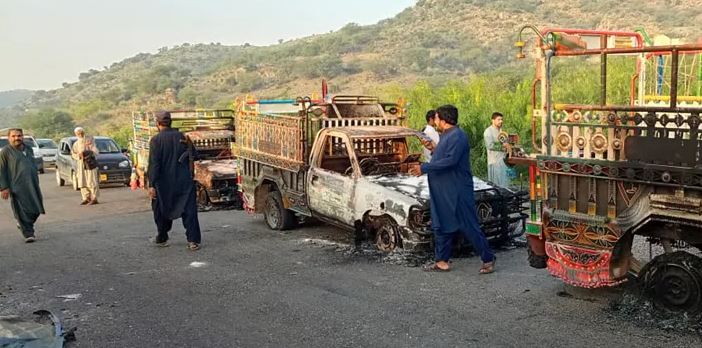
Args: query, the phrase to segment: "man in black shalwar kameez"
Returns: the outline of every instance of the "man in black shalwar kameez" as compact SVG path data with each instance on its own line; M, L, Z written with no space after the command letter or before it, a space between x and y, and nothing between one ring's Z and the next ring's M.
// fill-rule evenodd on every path
M184 135L176 129L171 128L171 114L165 110L156 114L159 133L151 139L149 156L148 177L150 186L149 193L152 199L152 208L158 233L151 241L158 246L168 246L168 233L171 229L173 220L181 218L185 229L189 249L193 251L200 249L201 235L197 212L195 185L190 164L195 155L194 150L188 143Z
M21 231L27 243L35 242L34 225L40 214L44 214L43 199L39 184L38 170L34 161L34 156L32 148L24 145L23 140L23 131L19 129L10 129L8 133L9 144L0 149L0 195L3 200L10 199L11 205L18 227Z

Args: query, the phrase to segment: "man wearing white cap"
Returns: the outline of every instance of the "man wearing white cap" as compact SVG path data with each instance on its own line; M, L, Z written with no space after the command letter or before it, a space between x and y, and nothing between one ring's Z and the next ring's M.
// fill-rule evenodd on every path
M77 187L80 188L82 199L81 205L93 205L98 204L99 188L99 181L97 165L97 158L98 150L95 144L94 138L89 136L85 136L85 132L82 127L78 127L73 131L77 138L72 148L72 156L76 161L76 174L75 178L77 182Z

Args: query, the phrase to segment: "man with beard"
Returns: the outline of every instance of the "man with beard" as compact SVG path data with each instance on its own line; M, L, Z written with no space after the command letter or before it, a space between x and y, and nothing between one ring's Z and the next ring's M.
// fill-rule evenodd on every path
M82 127L78 127L73 131L77 139L72 147L72 156L76 163L76 174L77 187L80 188L82 199L81 205L93 205L98 204L99 190L99 175L97 165L97 158L98 150L95 144L94 138L90 136L86 136L84 129Z
M451 256L453 238L458 234L462 235L465 240L469 241L476 253L480 256L483 263L478 273L485 274L494 272L495 257L480 226L474 199L473 178L470 166L470 148L468 139L464 132L456 126L458 119L458 111L455 106L445 105L437 109L436 126L441 133L440 140L433 153L431 162L422 164L419 170L412 171L414 175L428 174L432 228L434 232L435 256L435 263L424 270L431 271L449 272L449 260ZM424 141L425 146L432 149L432 143Z
M196 155L192 145L181 132L171 127L171 114L166 111L156 112L156 120L159 133L150 140L149 154L148 177L150 186L149 193L152 200L152 208L158 233L151 241L154 245L163 247L168 246L168 233L171 229L173 220L181 218L185 229L189 250L195 251L200 249L201 235L197 212L195 185L192 169L192 161Z
M11 205L17 224L25 239L25 243L31 243L35 241L35 234L34 225L40 214L44 214L43 199L39 184L38 170L34 162L34 156L32 148L23 144L23 129L9 129L8 136L9 144L0 149L0 195L3 200L10 200Z

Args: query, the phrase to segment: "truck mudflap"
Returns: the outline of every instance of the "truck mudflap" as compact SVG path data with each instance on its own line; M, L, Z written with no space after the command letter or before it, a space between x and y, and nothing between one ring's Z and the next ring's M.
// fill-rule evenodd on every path
M605 217L555 210L545 210L543 216L543 231L546 238L545 250L548 257L547 268L551 274L574 286L589 288L612 286L622 283L626 278L614 278L611 271L611 263L614 247L622 236L621 228Z
M586 288L593 288L618 285L626 281L626 278L616 279L611 276L610 269L610 263L612 256L612 250L596 250L560 244L552 242L545 242L546 253L548 256L547 267L550 274L561 279L566 283L574 286Z

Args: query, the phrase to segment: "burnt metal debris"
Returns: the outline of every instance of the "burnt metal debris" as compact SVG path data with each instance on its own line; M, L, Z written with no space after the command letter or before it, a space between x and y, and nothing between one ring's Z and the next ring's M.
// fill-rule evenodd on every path
M75 340L75 328L65 331L58 317L50 311L44 310L39 310L34 312L34 318L30 319L23 318L16 316L8 316L0 317L0 347L23 348L59 348L64 347L65 342Z
M530 262L534 267L547 268L551 274L572 285L583 287L614 286L626 281L628 272L638 273L645 291L656 305L677 311L698 312L702 310L702 274L700 258L685 250L677 250L674 246L684 244L698 249L702 248L702 138L699 130L702 107L702 45L651 46L640 32L621 32L573 29L539 29L526 25L522 30L532 29L538 36L532 52L536 62L536 74L532 88L532 155L526 155L523 150L512 151L509 162L530 167L530 217L527 223ZM562 103L553 99L552 61L558 57L600 57L600 99L598 104L589 105ZM608 61L613 58L633 60L628 104L614 106L608 99ZM666 252L642 267L632 254L631 247L634 235L646 236L662 244ZM518 58L525 58L525 44L520 33ZM700 73L690 74L695 67Z

